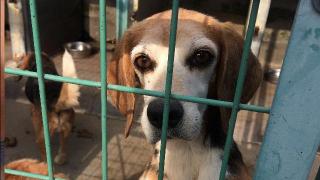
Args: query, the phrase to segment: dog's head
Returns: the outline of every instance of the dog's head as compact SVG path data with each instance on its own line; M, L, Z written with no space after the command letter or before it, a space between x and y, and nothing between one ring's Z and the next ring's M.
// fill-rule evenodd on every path
M231 101L233 99L243 47L243 38L227 23L222 23L211 17L189 10L180 9L178 26L177 30L172 87L172 92L176 94ZM129 28L117 46L115 54L109 64L108 75L108 82L112 84L117 84L134 87L141 87L148 90L164 91L168 56L169 35L171 10L155 15L147 19L136 24ZM207 108L206 105L174 100L170 101L169 125L168 134L169 138L178 138L186 140L191 140L198 137L204 126L204 113ZM163 99L155 97L144 96L144 106L142 112L141 121L142 127L147 138L151 143L157 142L160 138L162 122L162 116L164 105ZM258 61L251 52L248 61L248 70L246 76L241 102L244 103L248 102L261 82L262 74L261 68ZM124 135L128 135L133 119L133 115L135 107L136 95L114 91L108 91L114 104L127 118L127 124ZM219 108L217 117L214 114L209 117L211 121L219 121L223 130L227 128L228 122L230 115L230 109L223 108Z

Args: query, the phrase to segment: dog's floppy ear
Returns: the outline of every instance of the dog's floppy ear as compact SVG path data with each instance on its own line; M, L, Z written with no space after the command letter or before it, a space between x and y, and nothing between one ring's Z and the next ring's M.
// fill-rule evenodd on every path
M19 69L24 70L33 70L35 71L36 66L35 53L31 52L23 56L21 61L20 62L18 66ZM49 62L51 66L52 64L54 67L54 65L50 58L49 59L49 55L43 52L41 52L41 57L42 61ZM45 66L45 64L42 65Z
M136 77L133 66L130 60L130 52L132 48L134 39L129 38L133 36L128 31L117 45L113 58L109 61L108 66L108 70L107 75L108 83L132 87L138 87L139 83ZM125 130L125 137L128 137L133 121L135 105L136 95L132 93L126 93L112 90L108 90L108 94L111 98L113 105L125 116L127 120Z
M223 23L221 27L220 52L220 58L218 64L218 69L217 73L215 87L216 85L216 97L221 100L232 101L234 97L236 85L237 78L239 74L239 70L243 47L244 42L242 36L235 31L229 23ZM261 66L258 60L250 50L250 54L248 60L248 66L245 80L241 98L241 103L247 103L251 98L260 84L262 79L262 71ZM226 133L231 112L231 109L225 108L220 108L221 118L223 129Z
M29 70L30 66L30 65L34 59L35 57L33 53L29 53L25 55L24 55L21 60L18 66L16 67L22 70ZM23 76L18 76L16 79L16 81L20 81L21 80Z
M24 55L22 59L20 64L18 66L19 69L24 70L28 70L30 66L31 62L32 59L33 61L35 57L34 53L29 53L25 55Z

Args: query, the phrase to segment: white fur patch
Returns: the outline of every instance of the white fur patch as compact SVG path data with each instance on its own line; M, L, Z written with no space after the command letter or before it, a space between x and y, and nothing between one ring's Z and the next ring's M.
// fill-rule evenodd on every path
M80 93L79 89L80 89L79 85L68 83L63 83L61 93L56 106L59 109L66 109L74 107L79 105L78 97L79 98L80 97ZM66 77L77 78L76 68L74 62L74 60L70 53L66 50L65 51L62 58L62 76Z
M214 148L208 148L202 145L202 142L199 138L198 141L170 140L167 143L166 155L165 160L165 172L169 180L218 180L222 161L221 157L223 153L223 150ZM160 149L160 141L155 148ZM158 159L159 162L159 156Z

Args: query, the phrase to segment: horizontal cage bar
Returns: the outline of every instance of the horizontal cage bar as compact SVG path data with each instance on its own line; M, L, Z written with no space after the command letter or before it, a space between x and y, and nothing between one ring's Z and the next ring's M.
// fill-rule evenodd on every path
M48 74L44 74L44 79L49 80L60 82L63 82L75 84L88 86L93 87L101 87L101 83L99 82L92 81L79 79L75 78L64 77L55 75ZM37 73L35 72L24 70L8 68L5 68L5 73L15 75L19 75L24 76L37 78Z
M7 174L11 174L14 175L27 177L39 179L46 180L50 179L49 178L48 176L38 174L25 172L26 171L22 171L10 169L5 169L5 173ZM63 180L65 179L59 178L55 178L55 180Z
M233 102L219 100L203 98L198 97L181 95L175 94L171 94L171 98L173 99L203 104L228 108L232 108ZM130 87L118 85L108 84L107 86L108 90L112 90L130 93L135 93L137 94L151 96L164 98L164 93L159 91L154 91L137 88ZM60 82L70 83L75 84L93 87L101 88L101 83L99 82L87 80L58 76L49 74L45 74L44 77L45 79ZM271 108L261 106L246 104L240 104L239 106L241 110L254 111L252 112L269 113ZM5 68L5 73L9 74L26 76L33 77L37 78L37 74L35 72L23 70L9 68Z

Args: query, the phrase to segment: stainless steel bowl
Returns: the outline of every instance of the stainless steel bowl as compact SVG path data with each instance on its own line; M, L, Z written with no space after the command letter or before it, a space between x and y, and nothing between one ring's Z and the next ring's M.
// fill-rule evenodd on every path
M278 80L280 75L281 69L279 68L273 69L271 68L267 70L264 75L265 79L266 80L272 83L276 83L274 84L278 83Z
M66 44L65 43L65 47L72 56L72 57L77 58L83 58L87 57L91 54L92 50L92 46L89 44L84 42L78 41L74 42L70 42Z

